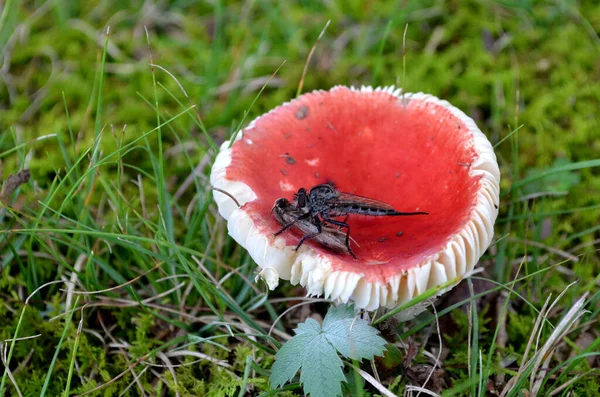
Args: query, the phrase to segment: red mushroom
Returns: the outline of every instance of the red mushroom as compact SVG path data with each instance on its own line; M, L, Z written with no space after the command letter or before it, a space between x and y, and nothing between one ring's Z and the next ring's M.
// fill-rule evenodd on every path
M213 193L220 213L228 222L229 234L246 249L261 268L260 274L273 290L282 278L305 287L309 295L322 295L335 301L354 301L356 307L372 310L382 306L390 308L401 304L429 289L471 272L492 240L494 223L498 212L500 174L492 146L471 118L447 102L426 94L402 94L399 89L365 87L358 89L341 87L308 93L278 107L256 119L240 133L230 149L228 141L223 144L212 169L210 183L234 196L240 204L239 208L230 198L219 192ZM282 227L270 213L277 198L291 199L301 186L307 189L322 183L333 183L339 190L387 202L399 211L427 211L430 215L415 217L367 217L351 215L347 221L350 226L356 260L347 254L333 251L315 241L308 240L298 251L293 250L302 235L298 229L273 236Z

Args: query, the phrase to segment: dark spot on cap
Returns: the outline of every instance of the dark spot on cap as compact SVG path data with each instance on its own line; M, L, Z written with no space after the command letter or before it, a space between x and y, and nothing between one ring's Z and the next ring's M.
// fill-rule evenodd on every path
M282 168L281 170L280 168L281 173L285 176L287 176L287 172Z
M401 231L397 232L396 235L397 237L401 237L403 234L403 232Z
M387 237L382 237L378 239L378 242L382 243L386 241L387 239Z
M278 155L280 156L278 157L285 158L285 161L289 164L295 164L296 162L296 160L292 157L291 157L289 153L286 152L286 153L282 155Z
M308 108L306 105L302 105L297 111L295 116L296 116L297 119L301 120L305 119L308 115Z
M498 205L494 204L495 209L498 209L499 208Z

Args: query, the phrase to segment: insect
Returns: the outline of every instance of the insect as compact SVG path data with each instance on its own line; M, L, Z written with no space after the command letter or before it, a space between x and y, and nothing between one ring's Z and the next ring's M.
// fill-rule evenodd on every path
M281 225L286 226L289 224L293 225L304 234L300 241L296 246L295 250L299 249L302 244L307 240L312 238L316 242L329 249L335 252L342 253L348 253L356 258L350 247L345 245L345 234L338 229L326 226L322 227L312 223L309 218L299 219L306 212L293 204L285 198L281 198L276 201L272 211L275 217Z
M281 233L298 222L307 220L318 229L310 235L305 235L299 246L308 238L313 238L321 232L323 224L331 224L346 229L345 238L345 245L348 252L352 252L349 245L350 228L346 221L349 214L356 214L366 216L403 216L426 215L430 214L424 211L412 212L400 212L396 210L389 204L378 200L339 191L331 184L321 184L315 186L308 191L304 188L300 188L294 199L293 205L300 214L295 219L284 225L284 227L274 234L276 235ZM346 216L343 222L331 218Z

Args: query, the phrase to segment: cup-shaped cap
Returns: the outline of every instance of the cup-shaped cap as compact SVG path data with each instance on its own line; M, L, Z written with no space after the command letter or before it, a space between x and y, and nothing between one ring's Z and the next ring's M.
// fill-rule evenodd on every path
M228 141L223 144L212 169L210 183L234 196L241 206L220 192L213 193L221 215L227 220L229 234L246 249L261 269L260 274L273 290L282 278L305 287L309 295L320 296L343 302L354 301L357 308L395 307L436 286L470 273L492 240L494 223L498 213L500 172L492 146L471 118L447 102L426 94L403 94L393 87L373 89L369 87L357 89L338 86L330 90L308 93L278 107L256 119L240 133L231 147ZM370 217L352 214L348 219L356 260L346 253L333 251L315 241L308 240L297 252L294 248L303 234L294 228L275 237L274 233L282 227L270 213L276 200L283 197L291 201L297 189L331 182L341 191L359 195L386 202L401 212L428 211L428 216Z

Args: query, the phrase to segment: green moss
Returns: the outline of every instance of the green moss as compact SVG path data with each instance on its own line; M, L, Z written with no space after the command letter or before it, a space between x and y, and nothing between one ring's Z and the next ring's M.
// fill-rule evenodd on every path
M269 323L288 307L278 304L268 306L245 281L254 278L254 264L215 221L214 207L202 213L208 182L202 177L179 198L171 196L210 150L193 111L172 119L194 103L207 132L219 144L236 128L247 111L246 122L295 96L307 55L326 22L332 21L309 66L303 92L343 84L400 84L405 90L433 93L466 111L495 144L521 124L520 130L496 148L503 175L498 236L504 239L489 252L505 282L516 273L513 264L529 255L521 274L528 274L564 260L543 245L579 255L579 261L560 263L567 271L549 271L515 285L516 290L538 308L549 293L558 294L573 280L580 280L558 305L565 308L584 292L593 292L600 265L594 242L598 237L599 208L584 208L596 204L600 185L599 168L586 168L541 179L504 196L515 182L559 166L597 158L600 151L598 104L600 100L599 40L600 8L596 2L436 1L375 3L357 0L325 2L182 2L158 5L155 13L148 14L137 2L61 3L34 19L34 4L20 3L16 46L2 53L6 62L0 92L0 153L3 177L26 166L33 176L13 201L18 217L5 216L0 205L0 338L13 339L24 298L46 282L70 279L79 258L95 255L78 273L76 288L98 291L135 281L102 294L103 306L87 307L83 312L83 332L77 336L78 312L69 326L63 346L56 346L66 326L62 317L65 299L64 284L48 285L30 299L18 337L42 336L16 343L11 364L23 395L39 395L54 352L60 348L47 395L63 394L76 337L80 342L75 357L77 368L69 389L78 394L109 382L92 396L117 395L134 381L131 364L176 337L197 331L202 336L228 333L219 326L206 324L207 300L218 307L219 314L234 312L203 284L185 294L177 283L202 278L203 271L190 258L192 253L212 275L222 277L236 267L243 277L231 276L218 287L230 294L240 312ZM258 347L232 338L219 340L226 349L205 344L189 347L232 365L226 369L206 360L193 364L194 358L173 359L175 378L168 369L153 367L167 383L158 382L144 361L133 369L140 377L126 394L137 395L140 385L149 395L164 388L168 394L219 396L238 395L248 356L267 371L275 360L265 344ZM501 356L522 354L537 314L520 300L512 301L507 320L508 345L493 358L493 371L516 375L495 363ZM454 384L466 379L468 318L462 311L452 313L455 329L444 333L444 343L451 352L444 365ZM159 208L158 137L154 99L156 93L162 126L165 184L169 193L168 208ZM102 98L102 113L97 115L98 75L102 36L109 23L111 31ZM493 314L484 310L479 312L479 346L485 357L492 339ZM106 161L91 171L87 153L74 170L67 168L95 143L97 116L101 132L98 157ZM153 307L119 307L111 298L134 302L164 293ZM269 390L264 374L253 371L247 385L254 394ZM598 388L596 378L589 376L575 382L572 391L581 395ZM153 85L150 57L176 77L191 99L185 97L174 79L156 67L157 90ZM259 88L285 59L283 66L251 109ZM39 219L52 185L60 183L71 172ZM542 192L567 193L520 201L521 197ZM109 348L107 331L127 348ZM403 33L407 22L406 67L403 71ZM99 295L88 295L81 302L98 303ZM143 27L148 26L152 51L148 49ZM38 142L28 141L48 134L61 134ZM289 294L294 288L282 286L276 294ZM525 239L542 243L542 247L521 243ZM7 155L6 151L26 141L22 148ZM193 320L178 313L201 313ZM138 278L159 262L162 266ZM25 363L26 369L15 371L17 363ZM78 192L64 204L70 190ZM125 173L116 178L121 165Z

